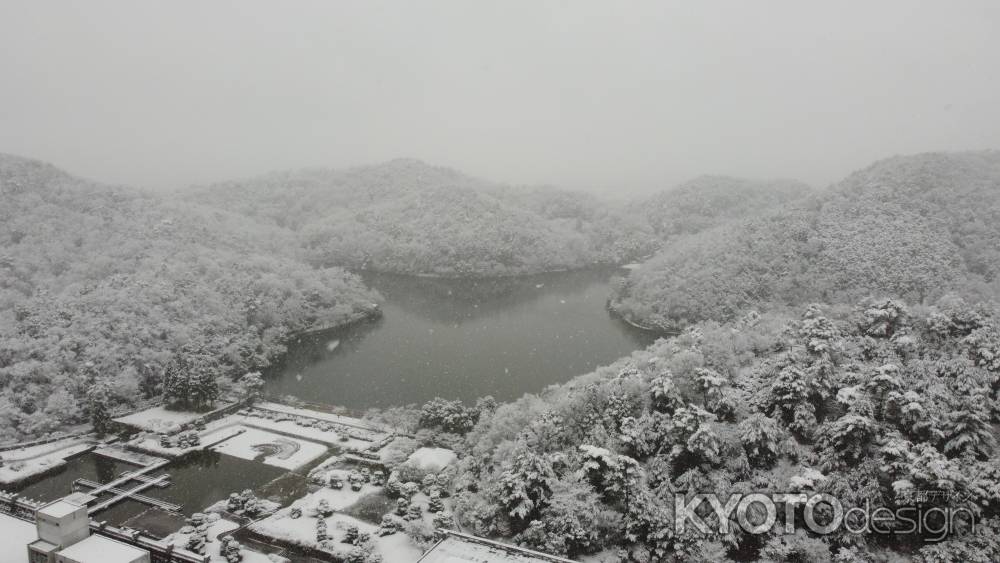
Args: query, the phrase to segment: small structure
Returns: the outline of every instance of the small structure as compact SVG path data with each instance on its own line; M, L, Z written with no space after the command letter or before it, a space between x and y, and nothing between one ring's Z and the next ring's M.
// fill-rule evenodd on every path
M150 554L145 550L130 546L105 537L90 535L90 520L88 514L88 504L96 500L93 496L82 493L74 493L66 497L49 503L39 508L35 516L38 539L27 545L28 559L29 563L150 563Z
M54 554L58 551L82 540L90 535L89 519L87 505L95 498L91 496L75 493L64 498L49 503L37 509L35 517L38 539L29 546L29 560L33 563L37 561L55 561ZM45 555L40 560L35 556L39 554Z
M465 561L481 563L576 563L572 560L474 536L450 530L440 530L445 534L444 538L428 550L416 563L452 563L460 561Z

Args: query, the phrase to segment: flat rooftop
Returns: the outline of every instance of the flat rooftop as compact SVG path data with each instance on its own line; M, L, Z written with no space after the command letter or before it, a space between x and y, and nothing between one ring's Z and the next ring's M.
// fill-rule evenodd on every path
M149 554L146 550L138 548L98 535L92 535L87 538L60 551L59 555L77 561L85 563L130 563Z
M28 563L28 559L26 546L37 540L36 525L8 515L0 513L0 546L5 549L0 549L0 563Z
M72 502L65 499L59 499L38 509L38 513L53 517L54 518L61 518L73 513L80 509L83 505Z
M571 560L550 555L457 532L448 531L448 536L429 550L419 559L417 563L575 563Z

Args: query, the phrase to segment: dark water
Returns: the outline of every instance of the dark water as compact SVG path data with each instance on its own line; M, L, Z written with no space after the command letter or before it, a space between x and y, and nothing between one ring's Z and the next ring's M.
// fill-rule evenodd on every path
M45 502L55 500L73 492L73 482L77 479L87 479L101 483L111 481L123 472L136 470L137 466L90 454L85 454L69 460L65 465L55 472L33 481L29 484L13 488L22 496Z
M274 366L268 374L268 392L357 409L423 402L437 396L470 400L489 394L500 400L510 400L589 371L651 343L655 336L629 326L609 314L604 305L610 292L609 281L617 270L600 270L483 280L457 280L369 274L365 280L385 297L384 316L379 320L301 338L292 344L282 365Z
M142 491L144 495L182 505L181 512L186 515L200 511L217 501L228 498L229 494L247 489L255 490L260 497L281 501L300 492L305 484L305 478L297 474L287 474L287 470L207 450L190 455L150 474L155 477L165 473L170 475L171 484L165 488L152 488ZM24 496L43 501L54 500L70 493L75 479L82 478L104 483L113 480L124 471L136 471L137 466L112 460L92 454L87 454L71 460L58 472L22 488L18 491ZM94 515L94 519L106 521L114 525L127 525L148 530L156 535L168 533L183 525L181 519L158 510L149 510L149 506L134 500L126 500ZM136 482L129 482L123 488L127 489L135 486Z

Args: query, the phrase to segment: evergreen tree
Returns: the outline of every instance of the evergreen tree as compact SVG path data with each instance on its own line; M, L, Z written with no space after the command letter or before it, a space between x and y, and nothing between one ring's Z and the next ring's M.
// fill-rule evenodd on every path
M440 512L444 509L444 505L439 493L437 491L433 491L429 497L428 512L435 513Z
M111 418L109 408L111 391L109 386L102 381L96 381L87 394L87 404L91 423L95 432L100 436L106 434L110 427Z
M253 403L260 399L263 393L263 388L265 384L264 380L259 372L250 372L243 376L239 381L241 391L245 400L249 403Z
M328 533L328 529L327 524L323 517L318 517L316 524L316 542L323 542L329 538Z
M178 353L168 365L164 373L163 392L164 401L168 404L173 405L181 405L186 406L190 396L190 373L188 369L187 361L181 356Z

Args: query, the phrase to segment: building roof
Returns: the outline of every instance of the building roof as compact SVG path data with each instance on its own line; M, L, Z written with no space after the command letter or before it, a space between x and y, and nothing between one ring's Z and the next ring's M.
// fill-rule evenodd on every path
M33 548L37 551L47 554L57 551L60 547L57 545L42 539L38 539L28 544L28 546Z
M98 535L92 535L87 538L68 547L59 552L61 556L84 563L130 563L149 553L145 550L135 547Z
M0 561L7 563L28 563L28 558L26 546L35 541L37 537L36 528L34 524L4 513L0 513L0 550Z
M417 563L573 563L571 560L539 552L452 531L446 531L447 537L435 545L419 559Z
M38 509L38 513L46 515L55 518L61 518L80 510L81 505L64 499L60 499L52 502Z
M76 492L54 501L39 508L37 512L55 518L61 518L73 513L82 508L87 506L90 502L94 501L97 497L81 492Z

